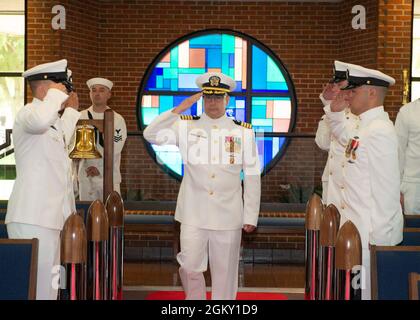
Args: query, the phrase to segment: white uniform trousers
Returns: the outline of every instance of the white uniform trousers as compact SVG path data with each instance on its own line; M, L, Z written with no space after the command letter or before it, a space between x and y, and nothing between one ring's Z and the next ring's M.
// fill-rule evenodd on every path
M103 201L103 186L102 182L100 188L93 188L91 183L88 181L84 182L79 182L79 199L82 201L91 201L98 200ZM114 186L113 190L117 192L121 195L120 186L120 184L114 184Z
M371 280L370 259L370 250L368 249L363 248L362 251L362 263L363 265L361 279L362 290L361 294L362 296L362 300L371 300Z
M53 267L60 264L60 231L58 230L50 229L34 225L18 223L9 223L7 226L8 235L10 239L31 239L36 238L39 240L38 247L38 259L37 282L36 300L57 300L57 289L53 289Z
M327 201L328 202L327 198L328 194L328 181L322 181L322 200L323 204L328 205Z
M177 256L177 260L180 265L179 271L180 276L187 300L206 300L206 286L203 272L207 270L208 261L209 262L212 284L212 300L235 300L238 287L238 271L240 248L242 229L234 230L214 230L202 229L189 225L181 224L180 239L181 250Z
M403 182L401 190L404 195L404 214L411 215L419 215L420 213L420 184L409 182Z

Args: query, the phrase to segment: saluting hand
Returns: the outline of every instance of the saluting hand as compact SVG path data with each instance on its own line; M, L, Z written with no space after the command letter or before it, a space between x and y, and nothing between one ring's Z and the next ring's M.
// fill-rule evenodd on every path
M172 112L179 114L180 114L191 107L191 106L201 98L202 94L202 92L197 93L187 98L180 103Z
M349 103L347 98L348 94L346 91L340 91L336 97L335 97L330 106L332 112L340 112L344 110L345 108L349 106Z
M332 83L329 83L325 85L322 93L323 98L330 101L335 99L335 97L339 94L340 90L337 86Z
M72 108L76 110L76 112L79 108L79 102L77 93L73 91L69 94L69 98L66 101L63 106L63 108Z
M243 226L243 230L247 233L249 233L254 231L256 227L252 225L246 224Z
M50 89L55 88L53 89L57 89L67 94L67 90L65 86L61 83L58 83L52 82L49 86L48 88Z

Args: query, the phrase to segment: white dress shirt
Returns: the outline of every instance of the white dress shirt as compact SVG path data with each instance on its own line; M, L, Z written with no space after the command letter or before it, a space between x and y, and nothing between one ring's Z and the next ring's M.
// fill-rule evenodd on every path
M398 142L394 127L387 114L382 106L371 109L360 115L360 124L352 130L346 128L345 112L331 112L329 106L324 108L330 124L332 133L339 142L349 147L350 143L358 147L345 153L345 161L342 170L344 184L341 190L341 200L342 204L339 208L341 216L340 226L349 219L356 225L361 236L363 248L368 248L368 244L390 246L395 245L402 241L403 218L399 198Z
M178 145L184 162L184 175L179 192L175 217L177 221L204 229L219 230L233 230L242 228L243 224L257 225L260 203L260 167L255 140L254 131L237 124L225 115L217 119L211 119L204 112L198 120L184 120L177 114L169 110L156 117L143 132L144 138L152 144L163 145ZM241 170L244 174L243 180L244 184L242 197Z
M57 230L61 230L65 220L75 208L71 178L70 161L67 146L80 116L79 112L71 108L66 108L60 119L58 112L68 96L60 90L54 89L49 89L47 95L42 101L34 98L32 102L24 106L17 114L13 129L13 138L15 153L17 177L8 204L6 219L6 224L11 222L29 224Z

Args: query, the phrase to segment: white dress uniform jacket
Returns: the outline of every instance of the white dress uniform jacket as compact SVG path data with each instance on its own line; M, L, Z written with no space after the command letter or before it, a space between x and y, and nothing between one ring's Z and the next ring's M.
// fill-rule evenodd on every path
M178 197L175 219L182 223L204 229L217 230L230 230L241 229L244 224L257 225L260 203L260 166L255 141L254 131L237 124L225 115L218 119L211 119L204 112L198 120L184 120L177 114L170 110L161 114L152 121L143 133L146 140L155 145L173 144L179 147L184 163L184 175ZM244 173L244 188L242 199L241 174L242 169Z
M56 230L61 230L65 220L74 209L74 202L72 184L70 178L71 173L67 147L70 138L73 134L76 124L81 113L71 108L66 108L60 119L58 113L62 104L67 98L66 94L56 89L49 89L47 94L43 101L34 98L32 102L26 105L18 112L13 129L13 139L15 152L17 176L8 204L8 208L5 223L21 223L39 226Z
M334 204L339 209L341 205L341 198L340 191L343 186L343 179L342 170L345 160L344 152L345 150L345 146L337 142L331 132L329 121L325 114L324 114L319 122L316 134L315 141L319 148L322 150L328 151L328 158L322 176L323 192L322 197L323 203L327 205ZM348 131L352 129L357 125L359 118L351 113L348 109L345 112L346 127ZM321 100L325 106L329 105L330 101L326 100L320 95Z
M98 159L81 159L80 161L78 173L79 187L79 192L80 200L90 200L92 201L98 199L102 201L103 197L103 158ZM114 157L113 176L114 190L121 194L120 190L121 176L120 169L121 157L121 153L127 138L127 130L125 120L121 115L114 111ZM93 111L93 105L87 109L82 111L80 119L89 119L88 112L89 111L94 119L103 120L104 118L104 113L97 113ZM86 169L91 166L95 167L99 170L100 175L96 177L86 177ZM103 147L99 144L98 137L96 137L96 146L99 153L103 156Z
M404 195L404 209L406 214L420 214L420 121L420 99L402 106L396 118L395 126L399 141L399 157L401 184L401 191Z
M339 143L346 146L344 167L342 169L344 183L341 193L342 206L339 207L341 218L340 225L350 220L355 224L361 236L363 248L368 248L368 244L387 246L396 245L402 241L403 218L399 198L398 142L394 127L382 106L367 111L360 115L360 124L353 130L347 130L345 112L331 112L329 106L324 108L331 127L332 133Z

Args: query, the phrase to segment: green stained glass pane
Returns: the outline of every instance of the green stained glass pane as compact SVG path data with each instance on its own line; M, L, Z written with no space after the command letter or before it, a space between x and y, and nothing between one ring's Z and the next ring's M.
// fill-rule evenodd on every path
M177 68L178 66L178 47L176 47L171 50L170 60L170 64L171 68Z
M235 45L235 37L231 35L223 35L222 38L222 53L234 53Z
M252 124L255 126L272 126L272 119L252 119Z
M285 81L284 77L276 63L269 57L267 57L267 81L272 82L285 82Z
M163 75L165 79L177 79L178 75L178 69L176 68L168 68L163 70Z
M179 74L202 74L206 72L207 71L203 68L179 68L178 71Z
M234 68L229 68L228 76L231 76L229 77L234 78L235 75Z
M227 74L229 73L229 55L227 53L223 53L222 56L222 73Z
M266 98L253 98L252 102L254 106L255 105L261 105L265 106L266 104Z
M150 124L153 120L159 113L159 108L143 108L143 113L142 111L143 119L143 123L146 125Z

